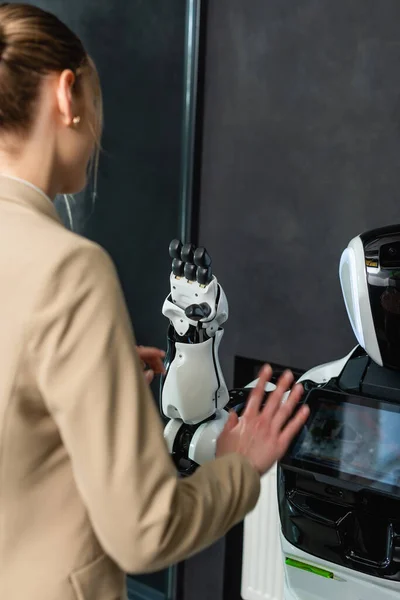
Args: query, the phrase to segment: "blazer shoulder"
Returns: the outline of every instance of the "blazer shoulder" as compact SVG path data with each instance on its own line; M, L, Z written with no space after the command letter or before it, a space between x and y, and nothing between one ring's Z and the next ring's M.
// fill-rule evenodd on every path
M98 243L66 230L59 242L51 264L49 264L50 274L68 277L74 279L79 279L86 277L94 281L101 277L116 277L116 271L113 260L107 251Z
M62 224L58 222L51 222L47 221L45 228L37 232L35 243L36 249L45 257L51 258L50 263L56 263L63 262L69 258L81 259L83 261L86 259L90 261L99 263L104 262L108 263L113 262L108 252L98 243L68 229ZM40 241L36 238L41 237ZM49 261L44 260L45 264Z
M38 292L47 290L47 297L53 293L58 295L58 290L71 291L83 287L101 288L118 285L119 281L114 263L108 252L99 244L67 229L62 224L52 223L41 231L42 236L34 235L33 246L36 285Z

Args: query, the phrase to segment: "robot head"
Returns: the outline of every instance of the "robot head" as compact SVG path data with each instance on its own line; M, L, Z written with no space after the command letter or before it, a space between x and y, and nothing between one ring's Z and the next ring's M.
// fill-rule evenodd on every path
M340 263L340 280L345 303L350 322L359 344L378 365L400 370L400 224L370 231L352 239L342 255Z

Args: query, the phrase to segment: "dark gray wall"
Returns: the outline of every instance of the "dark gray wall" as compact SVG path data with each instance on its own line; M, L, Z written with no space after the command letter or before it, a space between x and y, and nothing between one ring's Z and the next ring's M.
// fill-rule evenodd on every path
M44 0L35 0L30 2L55 13L79 34L98 67L103 87L105 122L98 188L98 198L93 212L89 194L78 196L72 207L76 230L98 242L109 251L116 264L138 340L142 344L165 346L166 321L161 312L162 303L168 292L170 264L168 254L170 239L179 236L183 102L184 94L185 28L185 0ZM62 216L67 219L62 203L58 202Z
M268 0L221 0L209 3L206 67L202 189L199 239L213 255L215 271L227 293L231 311L221 352L226 375L231 383L234 354L305 368L339 357L351 349L354 340L345 312L337 273L341 251L353 236L369 228L400 221L399 183L400 173L399 99L400 95L400 3L396 0Z

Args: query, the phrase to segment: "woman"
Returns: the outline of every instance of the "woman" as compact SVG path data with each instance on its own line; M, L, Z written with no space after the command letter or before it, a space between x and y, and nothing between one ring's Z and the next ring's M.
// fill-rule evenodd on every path
M152 350L138 350L112 260L99 246L64 229L51 202L57 194L71 194L85 187L87 168L98 146L101 126L101 97L95 69L78 38L55 17L30 5L0 5L0 272L1 276L0 333L0 598L6 600L115 600L125 598L124 573L155 571L183 559L209 545L252 510L259 496L260 478L282 454L307 417L307 409L290 418L303 390L296 386L286 403L280 403L293 378L285 373L264 409L259 411L265 385L272 373L266 366L240 423L233 414L218 442L217 458L188 478L179 480L163 440L162 425L138 356L157 367L157 357Z

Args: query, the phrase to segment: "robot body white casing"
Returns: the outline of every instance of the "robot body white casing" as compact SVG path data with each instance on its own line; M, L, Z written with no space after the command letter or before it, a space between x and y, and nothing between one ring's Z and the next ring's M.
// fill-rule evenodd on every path
M378 365L382 366L383 363L378 343L373 320L367 284L365 256L363 244L361 238L358 236L351 240L347 248L342 253L339 270L339 274L342 291L347 312L354 334L359 344ZM369 271L375 271L379 274L379 267L375 268L369 267Z
M187 424L194 425L202 422L212 416L216 410L224 408L229 400L229 394L223 378L219 378L215 363L215 358L218 354L218 350L224 331L221 329L216 332L214 337L198 344L189 344L176 342L176 355L169 368L167 377L164 384L162 399L162 406L163 412L169 419L179 419Z
M398 600L400 594L399 582L381 579L322 560L301 551L294 547L281 535L283 557L288 557L335 574L333 579L326 578L300 569L284 566L285 587L284 600Z
M261 494L257 504L252 513L245 518L244 526L242 579L241 597L245 600L303 600L328 600L323 597L313 596L309 588L305 588L308 595L295 595L303 592L288 586L289 578L286 571L292 567L285 567L282 558L281 537L280 535L276 470L276 466L262 478ZM322 384L339 375L353 353L354 348L348 355L341 359L315 367L306 372L298 381L300 383L305 380L312 381L317 384ZM316 557L309 556L312 565L316 563ZM247 387L255 387L257 380L250 383ZM266 391L270 391L275 387L269 384ZM292 558L296 558L297 549L293 550ZM355 595L352 600L359 599Z
M279 526L279 519L276 468L275 467L263 477L260 498L253 512L245 518L244 525L242 581L241 597L246 600L319 600L398 600L400 592L399 583L380 579L333 564L306 553L290 544L284 537ZM339 375L354 352L354 348L348 355L341 359L315 367L306 372L298 381L310 381L322 385ZM334 579L329 579L286 565L285 558L290 558L334 573ZM254 387L257 381L253 381L248 387Z
M400 596L400 584L396 581L391 581L379 578L322 560L295 547L287 541L280 531L280 536L282 555L283 598L277 598L272 600L397 600ZM340 375L356 348L354 348L347 356L340 360L313 368L300 377L299 382L308 380L318 384L323 384ZM287 557L333 573L334 579L325 578L284 564ZM276 477L272 484L277 485Z

